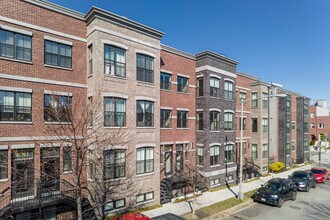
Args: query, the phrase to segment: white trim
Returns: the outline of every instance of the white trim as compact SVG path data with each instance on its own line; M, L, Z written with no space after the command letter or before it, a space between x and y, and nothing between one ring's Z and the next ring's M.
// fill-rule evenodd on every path
M73 43L72 42L60 39L48 36L44 36L44 39L47 40L59 43L64 44L71 46L73 46Z
M229 113L227 112L235 114L235 111L231 110L224 110L224 113Z
M59 81L45 79L30 77L21 76L13 75L8 74L0 73L0 78L16 80L23 81L39 83L51 84L56 85L67 86L83 88L86 88L86 84L74 83Z
M245 90L250 91L251 91L251 89L244 87L243 87L236 85L236 88Z
M87 42L88 41L84 38L83 38L69 34L64 33L50 29L35 25L17 20L9 18L2 16L0 16L0 20L3 21L17 25L18 25L29 28L39 31L45 32L56 35L64 37L69 38L83 42Z
M177 76L179 76L184 77L189 79L191 77L189 75L185 75L185 74L178 73Z
M230 145L235 145L237 143L231 142L226 142ZM225 147L227 144L224 144ZM228 164L229 164L229 163L228 162Z
M196 146L203 147L204 147L204 145L200 143L197 143Z
M155 54L148 51L139 49L135 49L135 53L144 54L152 57L155 58L157 57Z
M213 143L209 144L209 147L214 146L221 146L221 143Z
M167 74L171 74L172 76L172 72L168 70L162 69L161 68L160 72L167 73Z
M59 147L62 145L59 143L52 143L48 144L40 144L41 149L42 148L53 147Z
M209 110L210 112L213 111L221 112L221 110L217 108L210 108Z
M233 83L235 83L235 81L231 79L227 78L224 78L224 81L229 81Z
M236 74L228 71L213 67L208 65L203 65L205 66L201 66L196 68L196 72L204 71L205 70L209 70L215 72L231 77L236 78L237 76Z
M148 147L154 147L155 149L156 145L157 144L151 143L140 143L142 144L137 144L136 143L135 148Z
M196 86L191 84L189 84L188 87L192 88L196 88Z
M122 48L123 49L127 51L129 48L128 46L123 44L112 41L111 40L103 39L102 42L104 44L111 45Z
M106 97L116 97L126 99L130 98L129 97L129 96L117 93L107 92L101 94L103 95L101 96Z
M196 109L196 112L200 112L204 110L202 109Z
M91 30L88 31L87 36L88 36L96 30L99 31L112 35L118 37L131 41L137 43L150 47L156 49L160 50L161 49L160 45L155 45L145 41L140 40L136 38L131 37L121 33L113 31L109 29L103 28L98 26L94 26Z
M160 145L173 145L175 143L173 142L161 142Z
M105 150L109 150L118 149L123 149L127 150L128 148L128 146L121 146L117 145L119 146L113 146L105 147L104 151Z
M26 35L31 36L33 35L31 31L27 31L25 30L12 27L1 24L0 25L0 29L1 29L14 32L17 33Z
M187 141L176 141L175 144L189 144L191 142Z
M243 113L250 114L252 112L248 111L243 111ZM236 113L240 113L241 111L242 110L237 110L236 108Z
M248 92L249 91L241 90L240 88L239 93L242 93L247 94ZM236 86L236 88L237 88L237 87Z
M0 90L11 91L17 92L21 92L32 93L33 90L31 89L26 88L10 87L4 86L0 86Z
M199 74L195 77L198 78L204 77L203 76L203 74Z
M181 111L188 111L189 113L189 109L185 108L176 108L176 110Z
M177 119L177 116L173 115L172 118L173 119Z
M11 145L11 149L28 149L35 148L35 145L33 144L17 144L15 145Z
M196 117L188 117L188 119L192 120L196 120Z
M221 80L221 77L215 74L210 74L209 73L210 77L219 78L217 79Z
M0 145L0 150L8 150L8 145Z
M138 100L144 100L149 101L156 102L156 99L154 98L143 96L136 96L135 99Z
M52 140L63 140L64 138L68 139L74 137L67 137L49 136L30 136L26 137L0 137L0 142L11 142L28 141L45 140L51 141ZM77 137L75 138L81 139L81 137Z
M72 96L72 93L66 92L53 91L49 90L44 90L44 94L55 95L71 96Z
M174 108L170 107L161 106L160 109L163 110L172 110Z

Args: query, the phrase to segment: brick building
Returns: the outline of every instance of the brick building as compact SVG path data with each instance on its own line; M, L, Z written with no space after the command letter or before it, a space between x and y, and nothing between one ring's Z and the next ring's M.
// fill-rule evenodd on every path
M309 107L310 117L310 139L312 142L312 144L319 140L320 133L324 135L325 140L329 140L330 136L330 112L327 106L327 102L328 101L320 99L322 100L315 100L317 101L313 105Z

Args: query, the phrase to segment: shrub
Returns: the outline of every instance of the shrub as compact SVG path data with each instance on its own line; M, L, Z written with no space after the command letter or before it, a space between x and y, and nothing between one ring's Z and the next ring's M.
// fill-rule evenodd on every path
M269 166L269 170L273 172L278 172L280 171L285 167L283 162L273 162L275 163L271 163Z
M315 144L315 140L311 140L310 142L310 146L314 146Z

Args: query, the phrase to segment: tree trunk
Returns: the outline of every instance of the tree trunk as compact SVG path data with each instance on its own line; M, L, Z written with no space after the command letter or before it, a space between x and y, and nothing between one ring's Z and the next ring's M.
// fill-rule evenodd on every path
M82 210L81 197L79 192L78 194L76 199L77 209L77 220L81 220L83 219L82 214ZM79 189L77 190L79 191Z

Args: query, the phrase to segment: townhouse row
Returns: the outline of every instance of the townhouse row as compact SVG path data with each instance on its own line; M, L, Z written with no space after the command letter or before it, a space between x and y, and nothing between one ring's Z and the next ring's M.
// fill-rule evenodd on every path
M190 192L195 188L202 190L238 181L239 149L243 148L243 167L244 179L268 172L268 164L273 161L283 161L287 167L309 160L308 146L308 98L272 84L268 84L255 77L236 71L237 61L210 51L206 51L193 55L161 44L162 32L93 6L85 15L46 1L28 0L3 0L0 10L0 191L0 219L14 218L19 219L75 219L83 211L85 219L123 212L136 207L162 204ZM82 210L77 209L77 189L83 189L81 200ZM286 96L277 97L278 93Z

